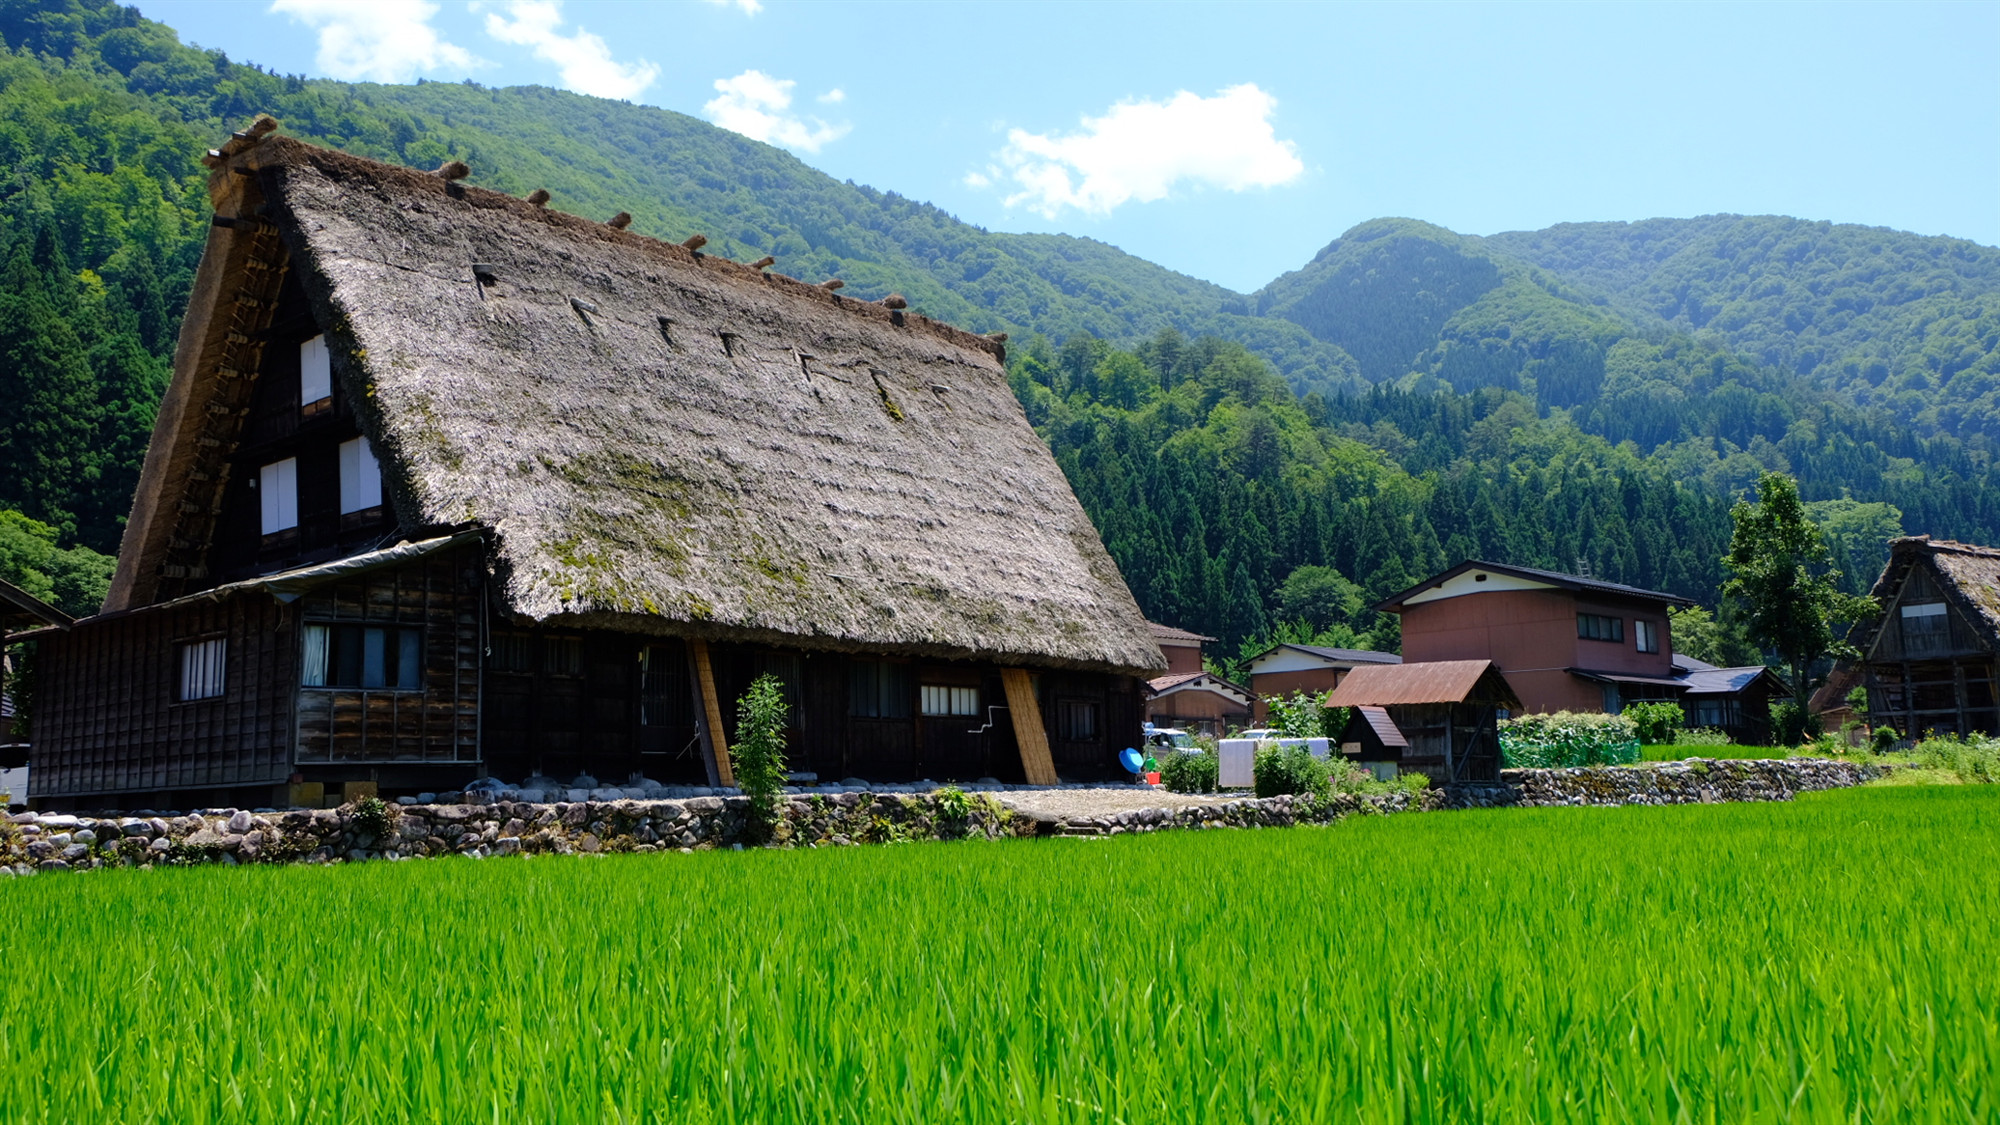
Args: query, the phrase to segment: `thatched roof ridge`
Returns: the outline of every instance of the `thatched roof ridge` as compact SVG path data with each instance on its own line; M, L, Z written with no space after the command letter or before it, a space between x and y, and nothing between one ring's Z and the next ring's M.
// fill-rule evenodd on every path
M269 136L225 150L211 180L221 212L274 225L331 348L335 372L382 462L383 478L406 536L477 526L491 531L491 564L502 607L520 619L719 639L1149 675L1165 662L1118 569L1008 387L998 341L457 182ZM190 439L164 418L148 473L171 482ZM206 361L190 352L176 417L202 417ZM131 564L133 597L143 598L159 547ZM149 512L135 540L154 545L166 536ZM240 270L213 283L221 310Z
M387 164L273 134L256 145L256 165L309 164L335 182L378 193L382 199L435 196L482 210L504 212L517 221L542 224L572 239L597 241L683 266L694 266L732 282L781 290L791 296L818 302L851 315L928 333L959 346L986 351L1004 363L1004 343L915 313L899 312L883 304L840 295L824 287L734 261L539 205L501 192L441 178L437 173Z

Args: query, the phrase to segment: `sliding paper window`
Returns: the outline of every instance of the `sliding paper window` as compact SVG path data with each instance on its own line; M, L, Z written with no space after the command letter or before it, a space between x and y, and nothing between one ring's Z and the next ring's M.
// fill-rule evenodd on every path
M366 437L359 437L340 444L339 452L341 511L343 515L378 507L382 502L381 479L379 465Z
M305 625L301 683L308 687L393 690L420 690L422 686L423 658L422 629L406 627L322 624Z

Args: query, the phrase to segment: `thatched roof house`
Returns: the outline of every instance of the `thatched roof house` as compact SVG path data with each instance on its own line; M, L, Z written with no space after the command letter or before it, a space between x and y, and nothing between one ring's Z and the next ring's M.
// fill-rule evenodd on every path
M575 638L587 651L561 668L656 658L611 650L670 639L701 680L708 645L737 646L753 665L819 660L826 676L849 676L842 657L1019 673L995 708L1027 709L1027 674L1089 675L1130 695L1166 663L1116 566L1006 384L1002 345L904 311L900 298L871 302L476 187L303 144L257 127L211 155L215 220L106 609L113 620L285 572L312 587L359 586L424 571L429 606L460 596L489 616L483 630ZM308 626L348 612L339 597L257 590L230 594L286 606L293 635L284 675L304 678L295 751L271 753L265 774L360 752L310 717L365 704L317 697L318 662L342 656ZM528 735L506 766L605 769L552 746L605 733L574 721ZM440 716L437 734L391 735L399 758L500 765ZM469 676L548 675L549 660L462 638L487 661ZM731 684L710 685L693 721L726 780L728 756L714 747ZM426 647L425 683L452 654L438 623L405 644ZM455 715L494 708L461 685L431 703ZM438 543L423 557L368 561L397 541ZM1076 719L1070 741L1108 744L1105 723ZM610 686L588 683L580 711L611 712ZM620 687L635 723L653 685ZM833 703L807 699L809 671L792 671L801 709ZM927 672L911 670L911 708ZM921 745L903 765L924 769Z
M1920 536L1891 540L1890 557L1870 594L1883 611L1875 620L1857 624L1849 640L1861 651L1861 681L1867 689L1869 726L1894 728L1910 740L1929 733L2000 734L2000 572L2000 549Z

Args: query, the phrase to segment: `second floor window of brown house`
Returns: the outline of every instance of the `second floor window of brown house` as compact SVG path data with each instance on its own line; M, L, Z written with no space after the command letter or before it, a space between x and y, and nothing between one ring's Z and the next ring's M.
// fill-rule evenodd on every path
M1658 653L1660 649L1658 624L1652 621L1636 619L1633 621L1636 650L1642 653Z
M1589 614L1577 614L1578 638L1584 639L1622 643L1624 639L1623 618Z

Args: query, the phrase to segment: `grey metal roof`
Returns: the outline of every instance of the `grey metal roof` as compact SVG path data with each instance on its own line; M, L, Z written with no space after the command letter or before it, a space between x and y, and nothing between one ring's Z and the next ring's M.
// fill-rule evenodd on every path
M1597 593L1675 605L1693 605L1691 600L1682 596L1597 579L1534 568L1474 560L1468 560L1376 604L1373 608L1385 612L1397 612L1406 599L1463 573L1475 570L1483 570L1543 581L1564 589Z

